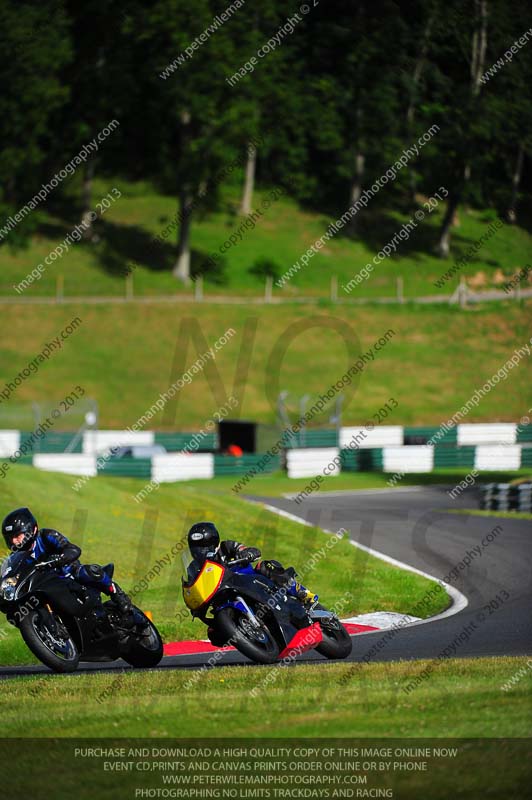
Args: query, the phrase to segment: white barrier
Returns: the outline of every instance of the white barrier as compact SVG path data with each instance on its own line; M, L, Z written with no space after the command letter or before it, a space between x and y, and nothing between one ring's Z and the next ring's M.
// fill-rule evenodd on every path
M404 441L404 431L403 426L376 426L373 430L369 431L364 426L356 427L341 427L339 436L340 448L355 447L357 444L360 449L367 448L377 448L389 446L402 446Z
M522 449L520 445L501 445L497 446L489 445L481 445L476 447L475 454L475 468L478 470L515 470L520 468L521 464L521 453Z
M468 445L476 445L504 443L511 444L516 444L517 426L515 423L493 423L487 424L474 423L470 424L459 424L457 427L457 443L459 446Z
M12 455L20 448L20 432L17 430L0 430L0 457L4 458Z
M320 474L335 475L339 474L340 470L339 461L340 448L303 448L301 449L292 449L287 452L287 472L289 478L308 477L313 477Z
M204 454L161 454L152 456L151 463L151 477L153 481L158 483L188 480L195 479L209 479L214 477L214 456L210 453Z
M35 454L33 458L33 466L42 470L90 477L97 476L96 456L85 454L75 453L73 454Z
M391 447L383 448L383 471L388 472L417 473L432 472L434 467L434 449L432 446L420 445L409 445L411 446Z
M151 446L154 442L155 436L154 431L101 430L92 430L84 432L82 451L87 454L100 454L108 450L112 447L139 445Z

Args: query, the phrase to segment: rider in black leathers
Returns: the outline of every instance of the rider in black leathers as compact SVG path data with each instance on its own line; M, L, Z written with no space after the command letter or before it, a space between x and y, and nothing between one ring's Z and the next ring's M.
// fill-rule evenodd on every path
M260 558L261 552L259 548L246 545L234 540L220 540L220 535L213 522L201 522L193 525L190 529L188 535L189 548L194 559L201 563L207 559L220 562L224 564L233 560L247 560L250 564ZM295 579L296 574L293 568L285 569L281 563L272 559L261 559L254 567L255 571L265 576L278 585L287 587L289 593L306 605L316 602L318 597L307 589Z

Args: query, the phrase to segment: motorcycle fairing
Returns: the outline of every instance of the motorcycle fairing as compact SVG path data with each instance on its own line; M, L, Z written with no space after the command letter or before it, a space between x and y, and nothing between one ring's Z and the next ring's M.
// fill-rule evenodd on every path
M86 589L71 578L53 573L37 576L38 580L30 580L26 594L45 594L50 600L59 613L65 614L75 617L83 617L94 604L95 600Z
M240 588L246 599L254 600L262 606L270 609L276 621L276 625L280 638L279 644L286 647L300 629L308 630L308 616L301 604L291 596L285 594L271 607L271 600L274 596L269 589L280 590L278 586L268 579L261 576L261 580L257 580L257 573L250 567L232 569L230 585L231 594L222 601L224 585L221 586L220 597L221 602L216 605L215 612L227 607L233 607L246 614L248 610L236 597L232 596Z
M323 635L321 627L318 623L314 623L308 627L297 631L291 640L279 655L279 659L299 655L319 645L323 640Z
M185 603L189 609L196 610L203 605L207 604L217 591L224 577L225 569L222 565L212 561L206 560L194 581L190 586L186 584L183 585L183 594Z

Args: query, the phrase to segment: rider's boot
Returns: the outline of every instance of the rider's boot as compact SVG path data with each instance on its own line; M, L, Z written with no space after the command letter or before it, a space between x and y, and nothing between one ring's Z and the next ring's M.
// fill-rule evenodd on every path
M112 582L109 587L109 591L112 602L116 605L119 612L125 618L129 617L132 611L132 605L131 600L127 594L116 582Z
M294 595L305 607L309 607L318 601L318 595L313 593L304 586L300 582L296 581L292 584L291 588Z

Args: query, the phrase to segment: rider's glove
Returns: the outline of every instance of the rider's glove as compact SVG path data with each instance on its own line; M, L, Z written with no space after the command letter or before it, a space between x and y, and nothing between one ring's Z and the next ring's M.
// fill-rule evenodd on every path
M249 563L251 563L260 557L261 553L260 549L253 547L246 547L242 552L242 553L238 555L239 558L248 560Z

